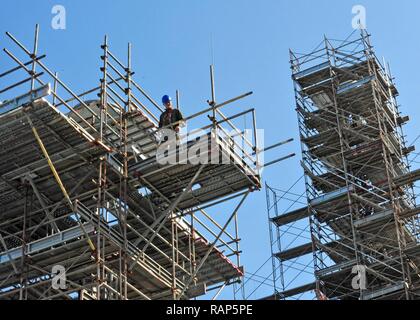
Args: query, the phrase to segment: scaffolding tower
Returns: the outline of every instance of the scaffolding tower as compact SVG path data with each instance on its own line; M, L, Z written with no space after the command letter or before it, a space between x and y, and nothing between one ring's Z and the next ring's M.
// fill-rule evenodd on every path
M216 289L216 298L226 286L240 282L244 274L240 259L238 211L250 193L260 189L260 176L259 149L254 108L228 115L223 109L252 94L247 93L220 103L216 102L213 72L211 67L212 96L208 107L184 119L190 123L209 114L210 124L200 128L196 133L209 137L209 142L204 142L191 134L180 137L182 147L169 150L179 160L191 152L196 155L198 151L228 160L220 164L183 162L162 164L157 155L161 146L156 113L164 111L133 78L134 74L131 65L131 48L129 44L125 63L111 51L106 36L102 45L100 85L78 95L42 62L46 55L38 53L38 25L33 48L29 49L10 33L5 34L20 51L18 55L7 49L2 50L17 66L0 74L0 84L7 84L0 92L2 98L9 94L9 98L0 103L0 299L79 299L83 300L116 299L192 299ZM234 210L219 216L212 215L207 210L226 202L236 201ZM245 114L253 117L253 129L238 128L233 122ZM29 84L30 90L21 91Z
M397 100L398 92L388 67L377 59L367 31L363 29L359 35L357 31L344 41L326 39L310 54L301 54L290 51L291 65L302 150L301 165L304 171L307 203L303 206L284 213L279 210L277 204L287 194L267 185L267 201L273 257L274 280L276 291L272 299L312 298L321 300L334 299L420 299L420 265L419 220L420 208L416 203L415 182L420 180L420 170L413 170L408 157L416 148L407 144L402 128L410 118L401 114Z

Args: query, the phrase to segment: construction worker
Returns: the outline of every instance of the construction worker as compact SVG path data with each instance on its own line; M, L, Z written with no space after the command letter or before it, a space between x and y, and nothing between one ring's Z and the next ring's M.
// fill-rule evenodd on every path
M166 95L165 94L162 98L162 102L166 109L161 115L160 117L159 124L159 128L163 128L172 130L176 132L177 138L178 140L179 129L180 131L180 125L183 121L183 117L181 113L178 109L174 109L172 104L172 100L170 96Z

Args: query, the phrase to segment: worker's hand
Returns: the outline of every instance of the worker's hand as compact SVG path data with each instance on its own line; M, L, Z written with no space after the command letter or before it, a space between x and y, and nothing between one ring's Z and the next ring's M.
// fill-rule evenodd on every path
M176 127L175 130L178 134L180 130L180 128L178 127Z

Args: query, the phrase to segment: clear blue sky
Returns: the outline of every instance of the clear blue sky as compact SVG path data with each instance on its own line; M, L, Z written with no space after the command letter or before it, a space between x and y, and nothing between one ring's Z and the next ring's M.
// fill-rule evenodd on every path
M100 76L98 68L100 51L99 46L105 33L109 35L112 50L123 57L127 42L133 43L133 66L137 73L136 78L156 100L164 93L181 89L183 112L188 115L203 107L210 94L209 87L208 67L213 61L216 67L217 95L220 101L251 90L255 93L245 103L256 108L259 127L265 129L266 145L291 137L299 141L288 55L289 48L303 52L309 51L321 41L324 34L332 38L343 39L352 32L352 6L359 4L365 5L367 12L367 24L379 57L385 56L390 62L400 93L399 102L413 121L405 128L410 142L419 134L420 116L419 103L417 94L420 86L420 60L417 56L420 51L418 36L420 32L420 1L398 1L298 0L184 0L174 1L94 0L28 1L2 1L0 13L0 46L4 48L4 31L10 31L27 44L32 42L34 24L41 24L40 52L48 52L47 64L59 72L63 79L78 92L96 86ZM263 191L258 194L252 194L240 214L241 247L244 251L242 259L247 271L252 272L270 255L265 197ZM271 185L286 190L302 173L298 157L265 170L265 177ZM53 30L51 26L51 8L57 4L64 5L67 11L67 30ZM297 142L273 153L273 157L292 152L300 153L300 146ZM271 293L271 288L263 286L251 298L257 298ZM268 264L259 274L263 276L270 274L272 265ZM232 289L227 289L222 298L232 298ZM3 70L6 57L3 53L0 57L0 66ZM247 293L251 292L257 283L249 282ZM299 194L304 188L300 185L293 190Z

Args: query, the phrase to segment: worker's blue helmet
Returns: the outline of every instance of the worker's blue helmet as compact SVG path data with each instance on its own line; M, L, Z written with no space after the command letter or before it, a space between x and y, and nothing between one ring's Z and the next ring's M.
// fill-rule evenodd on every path
M164 95L162 98L162 102L164 105L172 101L172 98L168 95Z

